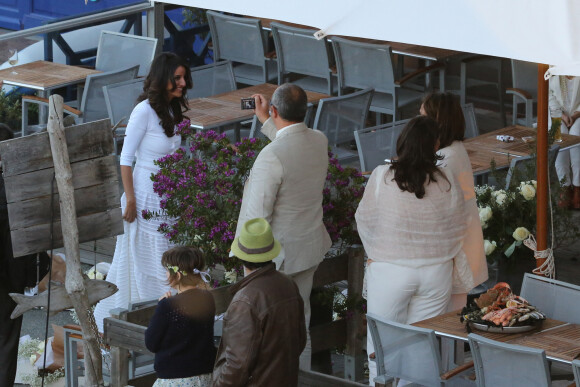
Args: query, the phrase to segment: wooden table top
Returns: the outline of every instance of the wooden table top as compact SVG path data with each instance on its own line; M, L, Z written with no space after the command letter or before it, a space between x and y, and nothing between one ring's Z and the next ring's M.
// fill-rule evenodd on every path
M531 331L518 333L493 333L475 330L472 332L490 339L511 344L516 344L536 348L544 349L547 356L551 359L568 363L580 356L580 326L575 324L568 324L564 322L552 319L546 319L538 328ZM438 336L450 337L458 340L467 341L468 332L465 324L460 321L460 311L455 311L417 322L411 325L419 327L434 330Z
M188 101L189 109L183 114L190 119L192 127L204 130L252 119L254 115L253 110L242 110L240 107L240 99L249 97L254 94L262 94L268 101L278 86L266 83L236 90L210 97L192 99ZM306 91L308 101L315 104L321 99L330 97L328 95L314 92Z
M6 84L25 87L44 91L73 84L84 81L88 75L100 73L100 71L75 66L45 61L36 61L0 70L0 79Z
M464 141L464 145L466 149L471 162L474 174L484 173L490 170L490 164L493 159L497 169L507 168L514 157L526 156L534 152L536 148L536 129L515 125L493 131ZM580 136L562 134L562 142L558 143L561 150L580 145ZM496 135L508 135L514 137L514 142L504 142L497 140ZM526 141L522 140L526 137Z

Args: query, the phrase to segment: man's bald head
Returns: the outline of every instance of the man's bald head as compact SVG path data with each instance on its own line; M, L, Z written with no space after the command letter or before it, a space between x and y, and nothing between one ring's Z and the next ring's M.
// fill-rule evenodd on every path
M277 110L280 117L285 121L298 123L299 122L303 122L307 111L307 97L305 91L299 86L289 83L285 83L277 88L272 97L271 103Z

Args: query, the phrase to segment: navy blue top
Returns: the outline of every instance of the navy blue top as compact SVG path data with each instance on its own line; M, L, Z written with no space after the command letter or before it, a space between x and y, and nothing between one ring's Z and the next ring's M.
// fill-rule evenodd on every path
M147 348L155 354L154 368L160 379L186 378L212 372L216 355L213 339L213 329L215 310L215 305L213 297L209 291L198 289L191 289L171 297L160 300L154 314L145 333L145 343Z

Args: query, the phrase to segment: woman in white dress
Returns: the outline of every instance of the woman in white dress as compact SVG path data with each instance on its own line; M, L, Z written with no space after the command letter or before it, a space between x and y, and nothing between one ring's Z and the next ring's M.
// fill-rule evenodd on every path
M452 183L446 172L437 166L440 156L436 155L438 144L438 124L428 117L416 117L409 121L397 141L397 159L390 165L381 165L374 170L366 186L364 194L355 215L358 231L369 259L366 272L367 288L367 311L389 320L408 324L445 313L451 296L452 283L459 281L469 281L469 269L466 257L461 252L462 241L466 230L463 194L460 188ZM376 364L369 360L370 382L376 375ZM367 337L367 354L375 352L369 331Z
M444 157L439 166L447 171L452 183L458 185L462 190L465 203L465 217L467 221L467 229L463 241L462 249L469 263L474 284L479 285L488 279L488 271L487 262L484 250L484 239L477 206L474 186L473 173L468 155L463 143L465 132L465 120L458 96L451 93L431 93L424 98L420 114L434 119L439 125L440 132L439 137L440 142L438 154ZM448 310L451 311L463 308L467 302L467 294L470 289L461 288L456 283L452 290L452 295Z
M124 234L118 236L112 264L106 279L116 285L120 291L98 303L95 310L95 317L99 330L103 332L103 319L110 316L109 311L114 308L127 308L129 304L158 298L170 289L166 282L166 269L160 264L162 254L172 246L167 238L157 230L162 220L145 220L142 216L142 210L160 211L160 198L153 190L151 175L157 172L159 168L152 162L177 150L181 143L181 137L175 133L175 126L184 119L183 111L187 109L186 89L192 88L191 74L186 62L173 53L162 53L154 59L144 84L144 91L138 98L139 103L132 112L128 122L120 164L124 193L121 199L124 223ZM134 171L131 166L136 156L136 161Z

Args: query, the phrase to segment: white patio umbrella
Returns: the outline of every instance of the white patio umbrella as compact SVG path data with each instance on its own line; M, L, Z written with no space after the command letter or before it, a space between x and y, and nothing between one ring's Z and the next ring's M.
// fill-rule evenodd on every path
M315 36L341 35L399 42L515 59L543 64L555 65L546 75L580 75L580 0L359 0L328 0L318 1L304 0L282 1L230 0L165 0L160 2L198 8L209 9L278 20L315 27L320 30ZM547 101L548 87L543 75L548 69L548 65L538 65L538 148L537 251L547 250L547 214L548 192L547 169ZM538 259L537 266L542 265L546 259Z

